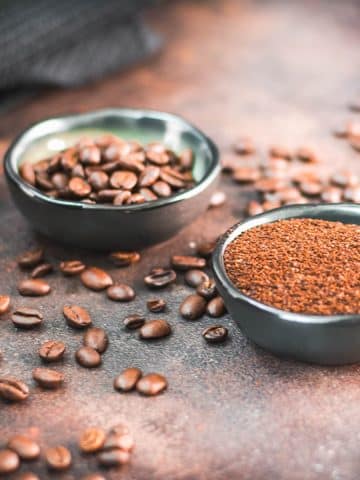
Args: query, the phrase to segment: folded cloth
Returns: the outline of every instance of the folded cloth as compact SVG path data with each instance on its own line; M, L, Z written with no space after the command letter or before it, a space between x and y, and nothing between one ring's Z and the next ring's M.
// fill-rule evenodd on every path
M96 79L107 73L139 61L158 49L161 43L159 37L148 29L143 23L139 15L145 7L155 2L150 0L39 0L33 2L27 0L2 0L0 4L0 89L9 89L42 85L74 86Z

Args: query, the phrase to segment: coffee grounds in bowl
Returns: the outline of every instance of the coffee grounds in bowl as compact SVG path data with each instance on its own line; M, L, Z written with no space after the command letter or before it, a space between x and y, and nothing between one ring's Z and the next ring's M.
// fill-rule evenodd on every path
M308 314L324 315L345 314L360 314L360 225L306 218L282 220L254 227L242 233L227 246L224 255L225 270L233 284L244 294L261 302L286 311Z

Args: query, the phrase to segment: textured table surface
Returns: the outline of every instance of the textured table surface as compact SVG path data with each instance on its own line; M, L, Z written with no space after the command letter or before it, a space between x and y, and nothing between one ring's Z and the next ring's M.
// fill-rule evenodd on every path
M252 194L249 189L240 189L224 178L221 183L230 200L223 207L209 211L174 239L143 252L142 262L126 270L112 268L105 256L65 249L46 240L47 258L55 263L65 258L79 257L89 264L110 268L115 279L130 282L138 292L137 300L125 305L110 302L105 295L85 290L77 279L65 279L58 273L48 277L54 292L42 299L20 298L16 292L16 281L23 276L14 262L16 255L39 242L12 205L2 178L0 193L1 237L0 250L0 293L13 295L13 306L28 305L40 307L46 321L40 331L16 332L6 314L0 321L1 374L14 374L31 384L31 369L39 364L37 348L44 339L57 338L66 342L68 353L60 367L66 375L66 387L56 392L43 392L33 386L32 396L26 403L18 406L0 405L1 443L12 433L36 427L42 446L61 443L71 447L74 457L74 468L66 474L52 478L73 479L96 469L94 458L81 458L77 451L76 438L82 429L91 425L111 426L122 421L129 425L137 444L131 464L120 472L110 471L106 478L186 480L194 479L301 480L319 479L354 480L360 478L360 370L358 365L339 368L324 368L278 359L250 343L227 316L221 322L231 330L228 344L213 347L205 344L200 334L204 326L214 323L210 318L188 323L178 316L178 306L188 290L182 282L161 294L170 304L166 316L175 331L169 338L151 343L140 342L136 334L124 332L121 321L126 314L145 310L145 301L153 295L143 287L143 276L153 265L166 265L171 254L190 252L189 243L201 239L212 239L240 218L246 201ZM153 22L167 39L167 49L149 63L91 86L71 91L46 93L0 119L0 135L5 139L11 138L29 123L50 115L110 106L141 106L172 111L183 115L211 135L224 153L237 135L251 135L262 150L270 143L283 143L290 146L311 145L331 164L352 166L360 171L359 158L346 144L331 137L331 129L351 117L345 105L358 94L360 65L360 8L349 2L247 2L227 1L173 4L153 17ZM71 301L89 307L96 325L103 325L109 333L110 345L101 368L91 371L75 365L73 354L81 340L81 334L66 326L61 314L63 303ZM165 374L169 381L168 391L156 398L144 398L135 394L121 395L112 390L112 380L115 374L129 365ZM28 467L45 479L51 477L39 461Z

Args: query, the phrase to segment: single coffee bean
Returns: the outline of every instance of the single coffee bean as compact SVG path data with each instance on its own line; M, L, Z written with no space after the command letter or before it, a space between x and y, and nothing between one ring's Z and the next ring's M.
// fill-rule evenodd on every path
M132 251L134 252L126 251L118 251L110 254L110 260L118 267L126 267L132 264L137 263L140 259L140 255L138 252Z
M302 147L298 149L296 153L296 157L300 160L304 162L311 163L319 163L319 158L314 151L307 147Z
M91 187L83 178L79 177L74 177L70 179L68 186L69 190L75 197L82 198L87 197L91 192Z
M71 260L67 261L64 261L60 263L60 270L64 275L69 276L77 275L84 271L86 267L80 260Z
M111 431L107 436L102 450L107 450L117 448L130 452L134 448L135 444L133 437L128 433L124 433L113 431Z
M145 200L146 201L153 201L158 199L157 195L150 190L149 188L144 187L140 189L139 192L141 194Z
M97 367L101 364L102 360L100 355L96 350L92 348L87 346L83 346L78 349L75 355L77 362L82 366L88 368L93 368Z
M167 388L167 381L165 377L159 374L155 373L149 373L141 378L137 383L136 386L137 391L142 394L148 396L153 396L158 394Z
M160 298L155 298L147 301L147 306L149 311L153 313L158 313L163 312L166 308L166 301Z
M40 480L40 478L36 475L34 473L28 472L23 472L25 473L21 473L17 478L17 480Z
M106 478L102 475L98 473L93 473L91 474L86 475L82 477L81 476L81 480L106 480Z
M284 179L274 177L276 178L262 178L255 182L254 187L254 188L260 192L273 192L281 190L286 187L287 187L287 183Z
M251 138L249 137L239 137L237 141L234 143L233 148L234 152L239 155L249 155L255 153L255 147L253 142Z
M40 387L47 389L56 389L60 387L63 383L64 379L64 375L60 372L51 369L45 368L35 368L32 373L33 379L37 382Z
M66 447L62 446L57 446L49 448L45 451L45 460L47 465L49 469L57 471L63 471L68 469L71 465L72 459L70 451Z
M10 296L6 295L0 295L0 315L1 315L7 312L10 306Z
M37 310L32 308L25 307L21 307L14 311L11 318L14 325L19 328L28 329L35 327L41 324L43 319L43 315Z
M51 176L50 180L52 184L55 189L60 190L64 189L68 186L69 180L68 176L64 173L60 172L56 173L55 173Z
M168 183L165 182L161 180L159 180L152 185L152 189L157 196L163 198L169 197L171 194L172 193L171 188Z
M250 216L252 216L263 213L264 212L263 208L259 202L255 201L250 201L247 206L247 214Z
M23 180L24 180L31 185L34 186L36 181L34 169L32 164L28 162L24 162L19 168L19 172Z
M204 271L196 269L192 269L187 271L184 278L186 283L190 286L194 288L195 288L202 284L204 281L209 280L208 276Z
M82 452L87 453L94 453L100 451L104 445L106 436L104 431L99 428L87 428L81 435L79 441L79 447Z
M93 172L89 175L88 180L89 183L95 191L103 190L107 188L109 183L109 178L107 174L105 172L101 171L96 171L94 172Z
M54 362L60 360L63 356L65 352L65 346L64 342L51 340L43 343L39 350L39 357L46 362Z
M83 165L96 165L100 163L101 161L101 155L100 150L97 146L93 145L90 145L86 146L82 147L84 148L80 148L79 157L80 160Z
M115 205L120 206L127 204L128 201L132 195L131 196L131 192L126 190L127 191L121 191L114 197L112 202L114 206Z
M84 335L83 341L84 345L89 347L95 350L100 353L105 352L108 346L108 336L103 328L93 327L88 329Z
M155 319L157 320L152 320L145 323L140 329L140 338L145 339L152 339L161 338L167 336L171 333L171 327L169 323L165 320L161 319Z
M118 189L130 190L130 191L134 188L138 181L136 174L130 171L129 171L123 170L125 171L117 171L112 174L110 178L110 183L113 188Z
M158 179L160 175L160 168L156 166L150 165L146 167L145 168L139 178L139 186L142 187L149 187L153 185Z
M129 433L129 429L126 425L122 424L118 424L114 426L109 430L109 435L115 434L121 436L130 434Z
M39 248L34 250L25 252L19 257L18 258L18 265L23 268L30 268L34 267L42 261L44 253L44 250L41 248Z
M223 299L219 296L218 296L210 300L208 304L207 303L206 311L209 316L217 318L218 317L222 316L226 312L226 308L224 304Z
M174 270L161 268L153 268L148 275L144 278L145 284L151 288L162 288L176 281L176 274Z
M344 198L347 202L348 201L355 203L360 203L360 185L352 187L350 187L346 188L344 191Z
M225 203L227 198L225 193L221 191L215 191L217 192L213 193L210 199L209 206L211 208L217 208L221 206Z
M319 195L322 191L322 186L320 183L316 182L304 182L299 185L299 187L302 193L307 196L315 196Z
M101 269L96 267L89 267L82 272L80 277L82 282L84 286L92 290L99 291L104 289L112 285L113 281L111 277L108 273Z
M172 266L176 269L179 270L200 269L205 267L206 265L206 260L203 258L192 256L184 256L174 255L171 259Z
M204 241L200 242L197 246L197 253L202 257L206 258L210 258L216 246L216 240L212 241Z
M180 307L180 312L183 318L190 320L195 320L201 317L205 313L206 305L206 300L202 296L193 294L185 298Z
M50 293L51 289L50 285L42 279L25 279L20 281L18 285L18 290L21 295L26 296L44 296Z
M349 140L349 143L350 145L355 151L360 152L360 137L358 136L351 136Z
M251 183L255 182L260 179L261 175L261 173L259 169L255 167L237 167L233 172L232 177L235 182L240 183Z
M135 329L139 328L143 326L145 322L145 317L141 315L135 314L134 314L127 316L123 321L124 325L129 329Z
M20 464L20 460L18 455L14 451L7 449L1 449L0 452L0 475L10 474L10 473L14 472L19 468Z
M357 185L359 182L359 178L357 174L349 170L340 170L331 175L330 179L331 183L340 187L349 187Z
M99 464L105 467L116 467L128 463L130 460L130 455L127 451L117 448L111 449L100 452L97 457Z
M27 461L28 460L33 460L39 457L40 453L40 447L38 443L31 438L24 435L15 435L9 439L7 444L7 448L17 453L20 459Z
M341 202L343 194L343 192L341 188L336 187L332 186L329 186L324 188L321 194L321 199L323 202L330 203L337 203Z
M202 284L197 287L197 294L203 297L207 300L209 300L213 298L217 293L216 285L214 279L210 279L205 281Z
M127 368L120 373L114 380L114 389L125 392L127 392L134 389L139 379L141 378L142 374L141 370L137 368Z
M114 301L127 302L128 302L134 299L136 294L132 287L128 285L124 284L115 284L110 286L107 290L107 294L108 298Z
M272 145L269 149L269 155L272 157L280 158L288 160L292 160L291 159L293 155L291 151L286 147L282 145Z
M49 263L42 263L34 268L31 273L31 278L37 278L42 277L47 275L53 271L53 266Z
M25 383L12 377L0 377L0 396L2 399L14 402L22 401L27 399L29 395L29 389Z
M91 325L92 321L90 315L86 309L77 305L65 305L63 308L63 314L66 319L68 324L72 327L77 328L85 328Z

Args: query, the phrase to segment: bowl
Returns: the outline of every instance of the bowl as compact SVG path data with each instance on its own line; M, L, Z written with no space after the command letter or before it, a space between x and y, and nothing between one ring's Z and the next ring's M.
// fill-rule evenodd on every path
M132 109L107 109L81 114L50 118L30 126L15 139L5 155L4 166L6 178L15 204L35 230L57 241L75 246L99 250L124 249L137 249L167 240L189 224L207 208L211 196L215 189L220 171L220 165L218 151L214 143L198 129L178 116L164 112ZM188 147L193 148L195 159L193 169L193 174L196 183L193 187L166 198L131 206L115 206L103 204L90 204L51 198L25 182L19 175L19 165L25 161L35 162L73 144L83 135L97 135L103 133L114 133L126 139L134 139L142 143L159 140L175 151Z
M342 204L312 205L298 205L283 207L252 217L230 228L219 241L213 255L213 267L215 279L218 289L232 318L236 321L244 334L258 345L278 355L293 358L302 361L326 365L338 365L358 362L360 358L360 314L332 315L327 316L302 314L284 311L262 303L242 293L232 284L225 271L223 257L226 247L238 236L244 231L260 225L285 219L298 218L312 218L347 223L360 224L360 205L340 203Z

